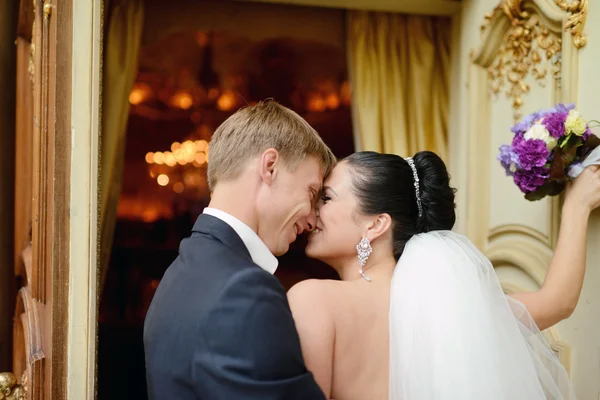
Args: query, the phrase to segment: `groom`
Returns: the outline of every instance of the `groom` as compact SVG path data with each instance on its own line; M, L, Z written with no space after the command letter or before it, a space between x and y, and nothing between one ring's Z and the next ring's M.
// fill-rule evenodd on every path
M283 255L299 234L315 227L315 207L324 177L334 165L335 158L314 129L297 114L273 101L267 101L240 110L229 118L215 131L210 146L210 161L208 165L208 182L212 192L210 204L197 219L190 237L182 241L178 257L165 272L146 316L144 336L148 391L149 399L266 400L320 400L325 398L304 364L298 337L283 287L273 275L277 267L276 255Z

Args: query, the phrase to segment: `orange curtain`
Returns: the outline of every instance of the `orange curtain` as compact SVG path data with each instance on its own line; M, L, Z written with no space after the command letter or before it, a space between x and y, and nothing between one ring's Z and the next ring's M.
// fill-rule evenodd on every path
M446 160L448 151L448 124L451 20L447 18L360 11L350 11L348 15L347 30L354 118L357 131L357 147L361 149L409 156L421 150L432 150Z

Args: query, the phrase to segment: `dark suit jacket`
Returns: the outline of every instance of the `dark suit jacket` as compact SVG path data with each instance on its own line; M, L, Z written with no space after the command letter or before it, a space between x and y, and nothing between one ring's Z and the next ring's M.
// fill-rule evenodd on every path
M202 214L195 223L191 237L182 240L178 257L164 274L145 319L144 338L148 391L150 399L259 400L323 400L324 396L304 364L298 336L283 287L276 278L255 264L241 239L228 224L210 215Z

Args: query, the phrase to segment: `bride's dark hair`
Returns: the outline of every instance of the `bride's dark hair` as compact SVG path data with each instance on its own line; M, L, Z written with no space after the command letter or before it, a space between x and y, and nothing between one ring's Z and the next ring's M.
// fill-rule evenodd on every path
M343 160L350 166L354 193L358 199L360 211L366 215L389 214L392 219L392 234L394 255L397 261L404 250L405 244L413 235L438 230L451 230L456 220L455 207L455 190L449 184L450 178L443 160L435 153L428 151L418 152L413 158L419 179L420 196L423 212L419 218L412 169L406 160L396 155L364 151L353 154Z

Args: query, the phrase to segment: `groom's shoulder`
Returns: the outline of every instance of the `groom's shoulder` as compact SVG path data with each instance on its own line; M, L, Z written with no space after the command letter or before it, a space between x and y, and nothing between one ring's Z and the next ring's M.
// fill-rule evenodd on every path
M218 330L212 329L219 326L225 314L235 318L229 320L230 325L240 324L247 328L265 325L269 323L291 317L289 306L284 288L276 277L256 266L256 268L249 268L243 269L230 276L212 300L210 305L207 309L207 325L210 330L219 334Z
M262 268L251 260L239 260L240 264L244 264L244 268L237 268L233 270L228 280L230 285L242 285L255 287L264 285L271 286L275 286L278 288L283 288L276 277Z

